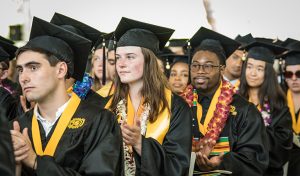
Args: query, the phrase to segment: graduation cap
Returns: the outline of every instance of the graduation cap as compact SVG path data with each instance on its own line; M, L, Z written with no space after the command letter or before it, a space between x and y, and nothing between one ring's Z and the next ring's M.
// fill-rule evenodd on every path
M158 26L151 24L146 23L122 17L122 18L117 27L115 31L115 36L117 40L117 47L128 46L137 46L149 49L155 53L156 55L159 51L159 50L163 49L165 45L171 36L173 34L174 30L169 28Z
M290 38L288 38L284 41L283 42L281 45L282 47L286 47L295 42L299 42L300 41Z
M300 65L300 50L293 50L286 53L287 54L282 55L282 57L285 61L285 62L286 67L288 65Z
M0 37L0 61L13 60L11 59L15 58L15 53L18 48L15 45L14 47L14 42L7 39L1 36Z
M8 60L9 56L9 55L4 49L3 50L1 46L0 48L0 62Z
M170 41L169 39L168 46L169 47L185 47L187 45L188 39L171 39Z
M225 61L240 45L240 43L232 39L214 31L208 29L202 26L190 40L190 44L193 49L200 50L207 50L213 52L218 55L221 60Z
M272 44L281 46L283 42L282 40L281 42L281 40L277 38L273 39L267 38L257 37L256 36L255 41L259 42Z
M87 61L88 55L90 51L91 45L91 41L85 38L67 30L36 17L34 16L31 30L29 42L24 46L19 49L19 51L30 49L41 49L51 53L55 55L58 59L67 63L68 67L68 75L70 75L77 80L81 81L83 77Z
M94 46L99 37L104 34L96 29L88 25L74 19L61 14L56 12L53 16L50 22L64 28L65 29L75 33L92 41L92 45Z
M116 46L115 36L114 35L114 30L113 32L107 33L105 33L98 38L94 46L95 50L96 49L102 48L104 44L103 43L104 41L105 45L105 46L108 50L109 51L114 50Z
M256 41L257 42L253 42L245 47L246 50L248 51L247 58L252 58L258 60L265 61L265 62L273 64L274 63L274 59L276 59L278 55L279 55L286 51L286 49L277 45L269 43L260 42Z
M239 49L243 50L245 46L255 41L255 40L250 32L249 34L248 34L244 36L238 35L235 39L235 41L239 42L241 45L239 48Z

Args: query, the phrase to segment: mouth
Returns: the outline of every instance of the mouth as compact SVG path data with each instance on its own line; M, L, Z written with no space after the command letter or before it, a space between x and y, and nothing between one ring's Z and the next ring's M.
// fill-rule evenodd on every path
M131 73L129 71L120 71L119 74L124 74Z
M208 78L206 77L195 77L194 80L195 83L199 84L203 84L207 82L208 80Z
M23 87L23 92L26 93L33 89L35 87L25 87L24 89Z
M176 88L181 88L183 85L180 83L175 83L171 85Z

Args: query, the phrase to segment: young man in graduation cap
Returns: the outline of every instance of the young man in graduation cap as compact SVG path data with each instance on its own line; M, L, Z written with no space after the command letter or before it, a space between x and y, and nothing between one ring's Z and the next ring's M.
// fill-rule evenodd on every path
M191 66L191 81L194 87L193 118L193 149L196 153L196 161L195 170L206 171L216 170L217 169L230 171L234 175L262 175L267 167L268 161L268 152L266 146L266 139L265 128L259 113L253 104L248 103L245 99L235 93L234 87L228 82L221 78L224 70L226 59L239 47L239 43L227 37L203 27L201 27L195 35L190 40L191 45L194 49Z
M11 133L14 149L14 153L18 168L22 165L22 174L27 175L119 175L121 166L121 136L119 127L114 115L110 112L92 104L81 101L77 94L67 95L66 88L65 79L71 76L77 80L81 80L84 73L84 67L91 45L90 41L80 36L70 32L60 27L35 17L34 16L29 42L17 51L17 68L19 75L19 80L23 91L28 99L36 102L35 108L27 112L13 123L13 129Z
M113 95L108 97L110 99L105 107L112 110L118 115L123 137L125 175L147 175L151 176L166 175L186 175L188 171L191 152L191 113L187 104L177 95L172 93L168 88L167 80L159 68L157 61L156 53L164 47L174 30L167 28L130 19L123 17L115 31L115 35L117 40L116 55L116 71L115 90Z
M245 54L246 54L243 48L244 48L244 46L254 41L254 39L251 34L248 34L244 36L243 37L239 35L234 39L242 45L232 53L226 60L226 66L224 72L223 78L228 81L237 89L238 89L240 83L239 79L240 79L242 67L243 59L245 58Z
M294 43L290 43L287 47L291 50L285 54L281 57L285 60L285 70L284 75L286 83L288 87L287 94L287 102L292 118L293 140L293 147L291 151L288 167L288 176L300 175L300 119L300 64L300 41L294 41Z

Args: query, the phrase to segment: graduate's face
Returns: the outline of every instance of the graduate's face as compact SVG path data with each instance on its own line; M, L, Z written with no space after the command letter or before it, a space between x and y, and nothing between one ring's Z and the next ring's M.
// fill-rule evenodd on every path
M116 67L118 75L119 76L122 83L128 84L133 83L138 81L142 81L143 73L144 61L144 57L142 51L140 47L132 46L126 46L124 47L118 47L116 51Z
M241 74L242 62L243 51L239 50L236 50L226 61L225 75L226 74L231 76L229 77L235 78L233 79L237 79L239 78Z
M205 51L201 50L195 53L192 60L191 69L191 79L193 86L194 86L198 89L199 89L205 93L210 93L214 91L215 91L216 87L218 86L221 79L221 74L224 68L220 66L220 62L219 59L215 53L209 51Z
M264 82L264 78L265 72L266 62L260 60L256 60L252 58L248 58L246 67L245 71L247 84L251 87L254 88L259 88L262 84Z
M181 62L176 62L172 67L170 72L169 83L171 87L172 91L177 92L175 93L180 93L184 91L187 86L189 77L189 68L188 64Z
M286 73L288 72L289 74L293 73L292 77L288 78L285 78L287 84L290 90L295 93L300 93L300 78L296 76L296 72L300 72L300 65L288 65L286 68Z
M92 59L93 61L92 66L92 70L95 76L96 77L101 80L102 79L103 71L103 49L101 48L96 50L95 51Z
M31 51L25 51L19 55L18 54L17 60L17 64L16 68L19 74L19 81L22 88L23 93L29 101L40 102L44 100L48 97L53 95L52 93L56 91L59 84L63 86L63 89L65 89L65 81L60 82L59 80L63 80L67 72L67 66L65 62L60 62L55 66L51 66L45 55L37 52Z
M115 58L115 51L113 50L108 52L107 62L106 66L107 66L106 70L107 68L108 78L111 80L113 80L115 76L116 71L115 66L116 68L115 63L116 63Z

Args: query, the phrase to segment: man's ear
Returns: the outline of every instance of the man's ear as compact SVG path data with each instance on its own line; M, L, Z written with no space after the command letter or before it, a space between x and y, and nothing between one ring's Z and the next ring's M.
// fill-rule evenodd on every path
M8 70L3 70L1 76L0 74L0 79L3 80L7 78L8 76Z
M58 62L56 66L57 70L57 74L58 78L63 78L63 80L66 76L68 71L68 67L66 63L64 62L59 62L59 64Z

